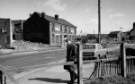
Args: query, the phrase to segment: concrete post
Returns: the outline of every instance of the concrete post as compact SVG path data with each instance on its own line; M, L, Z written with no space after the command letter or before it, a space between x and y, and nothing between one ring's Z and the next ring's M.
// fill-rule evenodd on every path
M83 64L82 55L82 44L79 44L79 55L77 67L78 69L78 84L83 84L83 77L82 68Z
M122 42L120 47L121 53L121 64L122 62L121 67L121 74L124 78L125 77L127 76L126 71L126 55L124 42L123 44Z

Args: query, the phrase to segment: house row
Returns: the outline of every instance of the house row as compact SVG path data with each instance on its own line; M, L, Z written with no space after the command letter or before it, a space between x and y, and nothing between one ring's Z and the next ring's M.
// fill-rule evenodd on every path
M103 40L107 40L110 41L108 40L113 41L127 41L125 40L129 41L128 40L132 41L130 40L135 41L135 23L134 21L132 29L129 31L124 32L120 31L112 31L108 34L101 34L101 39ZM88 39L94 40L92 39L97 39L98 38L98 34L89 34L87 35Z
M65 46L66 40L71 40L71 41L75 39L76 35L77 27L72 24L66 20L58 17L60 16L58 15L50 16L43 13L33 12L35 13L31 14L29 18L25 20L18 20L4 19L0 19L0 45L12 45L10 44L14 41L12 40L22 40L34 42L40 42L54 46Z
M135 22L134 22L131 30L129 31L124 32L118 31L114 31L109 34L111 35L119 40L130 40L134 41L135 39Z
M56 45L58 46L65 45L65 41L66 39L70 40L74 40L74 39L76 35L76 26L75 26L69 22L61 18L59 18L59 15L55 15L54 17L46 15L45 13L40 13L34 12L24 23L23 36L24 40L27 40L35 42L41 42L46 43L52 45Z

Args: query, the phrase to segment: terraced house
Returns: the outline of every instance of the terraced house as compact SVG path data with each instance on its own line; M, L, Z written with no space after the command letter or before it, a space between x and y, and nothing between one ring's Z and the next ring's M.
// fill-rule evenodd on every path
M33 12L35 13L31 14L29 18L24 22L23 35L24 40L35 42L41 42L52 45L59 46L64 46L65 44L65 39L70 40L71 40L71 41L75 39L76 33L76 26L75 26L69 22L61 18L59 18L59 15L55 15L54 17L44 14L46 13L41 13Z

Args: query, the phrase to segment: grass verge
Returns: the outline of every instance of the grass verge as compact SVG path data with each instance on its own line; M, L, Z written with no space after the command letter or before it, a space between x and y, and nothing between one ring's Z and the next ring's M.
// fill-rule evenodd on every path
M135 74L131 74L133 75L128 75L127 78L121 77L123 76L118 76L106 77L102 78L104 77L101 78L93 79L94 80L89 80L85 81L85 83L83 84L135 84Z

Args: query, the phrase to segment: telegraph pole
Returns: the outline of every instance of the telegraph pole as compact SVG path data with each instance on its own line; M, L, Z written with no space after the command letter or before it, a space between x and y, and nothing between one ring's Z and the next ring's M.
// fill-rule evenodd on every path
M101 4L100 0L98 0L98 43L101 43L101 9L100 11L101 7L100 2Z

